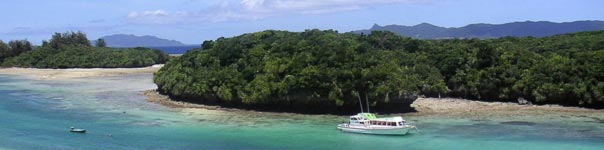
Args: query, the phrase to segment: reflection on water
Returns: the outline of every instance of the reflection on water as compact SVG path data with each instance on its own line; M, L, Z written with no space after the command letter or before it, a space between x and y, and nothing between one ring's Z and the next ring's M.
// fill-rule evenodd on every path
M101 77L60 80L33 80L12 76L0 76L0 134L0 148L17 149L404 149L562 149L600 149L604 144L604 124L600 117L555 116L537 121L532 121L525 118L493 118L473 119L432 116L411 115L405 118L420 128L421 132L403 136L383 136L343 133L335 129L335 125L346 120L347 116L317 115L307 115L235 111L188 109L173 109L144 101L144 97L138 95L139 91L157 88L151 81L151 74L110 77ZM88 129L88 134L73 134L66 131L71 126Z

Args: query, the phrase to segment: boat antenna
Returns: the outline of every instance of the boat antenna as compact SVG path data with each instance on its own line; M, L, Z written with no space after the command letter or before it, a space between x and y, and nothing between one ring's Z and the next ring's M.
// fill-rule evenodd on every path
M366 101L368 113L370 113L370 105L368 101L368 96L366 91L365 93Z
M357 92L355 91L356 94L359 101L360 106L362 114L364 112L363 109L362 103L359 92Z

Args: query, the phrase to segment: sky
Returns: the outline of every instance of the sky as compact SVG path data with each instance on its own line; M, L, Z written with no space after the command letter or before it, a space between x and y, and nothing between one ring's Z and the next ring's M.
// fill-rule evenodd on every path
M261 31L270 29L277 30L302 31L306 29L332 29L344 32L370 28L373 24L386 25L396 24L401 25L412 25L427 23L445 27L459 27L475 23L483 23L498 24L521 21L539 21L568 22L582 20L604 20L604 0L42 0L0 0L0 40L26 39L37 45L48 38L55 32L81 31L87 34L89 39L95 39L103 36L116 34L151 35L162 38L176 40L188 44L198 44L205 40L213 40L220 37L231 37L246 33Z

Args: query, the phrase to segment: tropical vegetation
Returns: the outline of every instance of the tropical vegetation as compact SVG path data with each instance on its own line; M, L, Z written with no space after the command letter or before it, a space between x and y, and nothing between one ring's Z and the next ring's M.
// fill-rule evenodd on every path
M584 32L539 38L527 37L507 37L495 39L463 39L421 40L398 36L390 32L374 31L370 34L339 33L332 30L307 30L303 32L293 32L269 30L230 38L220 38L214 41L204 41L202 48L189 51L180 57L170 61L154 75L154 81L158 86L160 92L168 95L175 99L192 102L253 109L310 113L348 113L358 111L359 102L369 103L373 110L384 111L407 111L402 109L418 96L437 97L456 97L488 101L516 101L519 97L538 104L556 104L600 108L604 105L604 31Z
M96 43L96 47L93 47L83 32L68 32L64 33L55 33L49 41L43 41L42 46L33 48L30 43L24 40L16 41L14 45L10 43L9 49L5 54L6 48L0 40L0 62L2 62L2 66L9 67L22 67L45 68L105 68L128 67L140 67L163 63L168 59L168 55L158 50L140 47L136 48L128 48L122 49L105 47L105 43L103 39L98 39Z

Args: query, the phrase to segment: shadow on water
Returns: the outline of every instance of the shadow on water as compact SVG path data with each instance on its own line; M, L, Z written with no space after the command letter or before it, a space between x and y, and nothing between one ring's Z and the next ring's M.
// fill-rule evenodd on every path
M500 124L507 125L511 125L526 126L534 126L538 124L536 123L524 121L507 121L505 122L500 122Z

